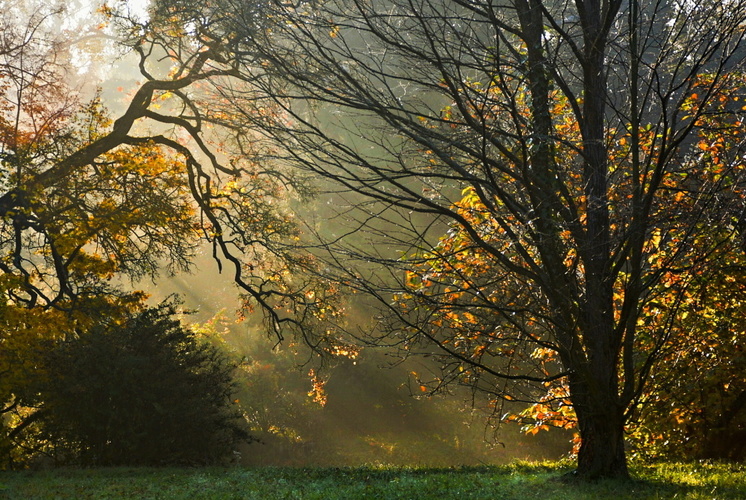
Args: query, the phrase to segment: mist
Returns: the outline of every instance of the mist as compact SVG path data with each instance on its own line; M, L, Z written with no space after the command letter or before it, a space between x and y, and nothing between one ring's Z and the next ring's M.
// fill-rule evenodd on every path
M237 462L246 466L352 466L376 464L439 467L467 465L501 464L517 460L555 460L569 455L571 434L560 429L526 436L515 423L505 423L495 428L488 412L467 388L454 388L451 394L427 395L413 380L411 372L425 373L428 369L428 360L416 357L404 360L383 348L363 348L355 359L338 358L318 372L318 361L306 346L288 339L282 344L264 329L259 314L238 321L239 298L229 276L217 273L217 265L206 251L198 259L193 273L162 277L155 283L140 283L151 295L150 301L154 304L174 293L182 298L184 309L192 312L184 317L186 323L209 323L215 337L239 364L236 373L236 398L257 441L243 445L236 455ZM314 401L311 369L323 380L324 405ZM359 306L354 309L356 315L366 316L366 308ZM519 412L520 406L506 409Z

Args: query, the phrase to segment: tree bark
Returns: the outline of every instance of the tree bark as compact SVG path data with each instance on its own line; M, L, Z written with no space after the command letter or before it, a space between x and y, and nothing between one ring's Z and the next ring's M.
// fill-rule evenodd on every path
M579 420L579 426L582 437L583 436L578 456L578 464L577 473L579 477L586 479L611 478L621 478L625 479L629 477L624 448L624 428L623 421L614 415L598 414L600 415L589 415Z
M611 274L611 225L609 209L609 154L606 141L606 117L608 93L605 53L611 21L619 10L619 0L612 0L607 3L595 1L577 3L584 34L583 61L582 60L584 97L582 115L579 121L583 142L584 169L583 177L586 200L586 236L579 249L585 270L586 289L583 301L582 335L586 343L587 365L572 367L578 382L569 381L581 438L577 474L584 479L611 478L629 478L624 447L624 407L619 401L618 367L621 338L614 326L613 281Z
M589 382L585 379L573 381L572 376L570 381L573 403L578 421L578 426L582 442L578 455L577 477L586 480L605 478L616 478L625 479L629 478L624 445L624 409L617 404L615 388L603 383L599 378Z

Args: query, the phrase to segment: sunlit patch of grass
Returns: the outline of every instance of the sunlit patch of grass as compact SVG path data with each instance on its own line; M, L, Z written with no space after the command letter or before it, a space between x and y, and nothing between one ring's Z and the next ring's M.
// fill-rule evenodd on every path
M603 481L587 484L558 480L572 468L569 462L517 462L504 466L437 468L376 465L344 468L213 468L196 469L180 468L146 469L119 468L109 469L66 469L35 472L0 472L0 499L119 499L126 498L149 499L359 499L514 499L569 500L609 498L618 499L746 499L746 468L742 465L703 463L687 464L666 463L653 465L637 465L633 467L634 481Z
M703 494L704 496L692 496L686 498L725 498L731 492L736 492L739 496L727 498L746 498L746 464L701 461L696 463L662 463L638 467L636 471L640 477L653 483L664 484L669 484L673 483L690 489L693 494Z

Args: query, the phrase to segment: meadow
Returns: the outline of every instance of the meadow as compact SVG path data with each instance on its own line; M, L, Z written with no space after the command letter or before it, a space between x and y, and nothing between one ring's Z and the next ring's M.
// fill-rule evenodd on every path
M543 463L517 462L506 466L442 468L371 466L343 468L290 468L272 467L250 468L235 467L187 468L123 468L55 469L40 471L7 471L0 473L0 498L7 499L222 499L346 499L539 499L543 500L618 499L746 499L746 465L721 463L664 463L652 465L633 465L633 481L601 481L587 485L566 480L565 474L571 470L571 464L560 462Z

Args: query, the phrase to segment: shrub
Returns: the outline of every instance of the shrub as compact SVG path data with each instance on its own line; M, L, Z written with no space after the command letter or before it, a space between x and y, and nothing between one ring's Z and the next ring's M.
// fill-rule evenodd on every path
M174 318L175 310L171 302L132 315L121 324L101 324L62 343L50 352L48 359L48 378L40 395L43 402L42 432L53 445L55 456L85 465L152 465L180 463L198 464L215 463L229 456L237 441L249 439L239 412L232 399L232 367L216 347L198 338Z

